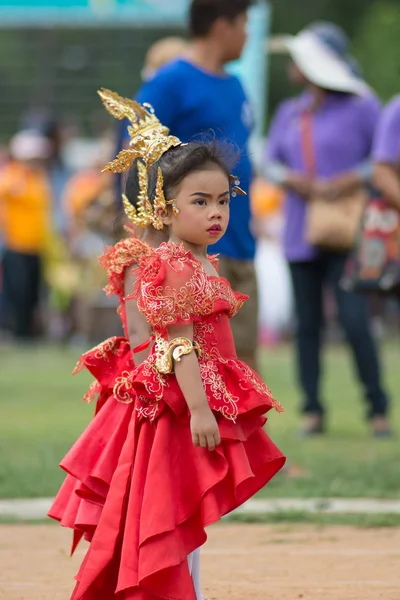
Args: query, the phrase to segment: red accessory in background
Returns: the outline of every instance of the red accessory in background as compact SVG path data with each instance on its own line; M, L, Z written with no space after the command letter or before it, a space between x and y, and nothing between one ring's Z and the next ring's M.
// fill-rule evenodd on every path
M342 280L342 287L347 290L363 292L373 292L394 293L400 290L400 213L394 209L390 208L383 198L372 198L366 208L363 216L361 230L354 250L347 264L345 274Z

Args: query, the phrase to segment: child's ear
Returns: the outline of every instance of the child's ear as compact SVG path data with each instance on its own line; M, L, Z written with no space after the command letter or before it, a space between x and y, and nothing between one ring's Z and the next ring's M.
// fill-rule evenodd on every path
M171 218L170 211L167 211L161 207L158 207L155 212L157 219L158 217L165 226L169 226L171 223Z

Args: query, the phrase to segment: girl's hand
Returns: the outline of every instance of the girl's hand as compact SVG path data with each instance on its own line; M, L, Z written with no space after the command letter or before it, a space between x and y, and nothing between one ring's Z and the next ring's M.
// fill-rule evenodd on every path
M215 417L210 408L207 406L192 410L190 423L192 438L194 446L199 446L203 448L207 448L212 451L220 444L221 439L217 422Z

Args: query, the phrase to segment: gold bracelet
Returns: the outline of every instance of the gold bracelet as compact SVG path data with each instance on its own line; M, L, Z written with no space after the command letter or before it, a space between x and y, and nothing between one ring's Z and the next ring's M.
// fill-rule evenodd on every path
M182 357L183 356L195 351L198 357L200 357L202 353L201 349L198 343L187 338L183 337L175 338L169 342L160 337L156 338L155 351L156 358L155 363L156 369L163 374L169 374L174 372L174 361L180 362Z

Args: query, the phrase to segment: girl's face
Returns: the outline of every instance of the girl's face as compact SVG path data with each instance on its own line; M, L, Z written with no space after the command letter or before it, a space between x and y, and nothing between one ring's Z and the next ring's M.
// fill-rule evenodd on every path
M177 188L174 197L176 208L180 211L177 216L170 208L164 222L169 226L170 240L178 243L185 242L194 246L206 247L215 243L221 239L227 228L229 221L230 183L226 174L217 167L205 170L193 172L186 177Z

